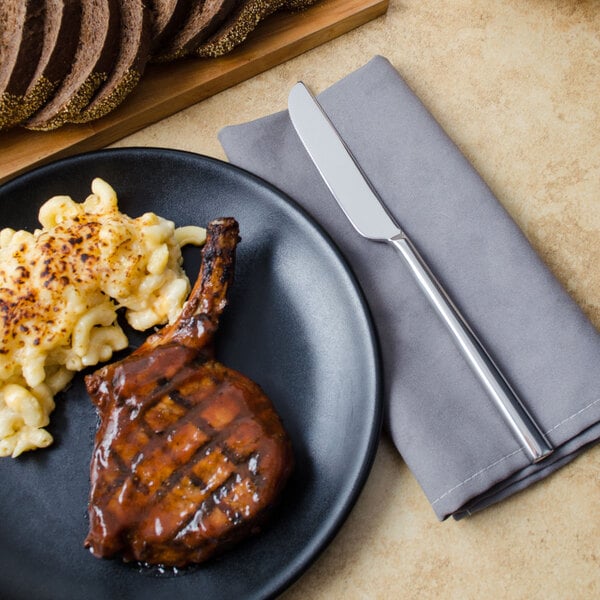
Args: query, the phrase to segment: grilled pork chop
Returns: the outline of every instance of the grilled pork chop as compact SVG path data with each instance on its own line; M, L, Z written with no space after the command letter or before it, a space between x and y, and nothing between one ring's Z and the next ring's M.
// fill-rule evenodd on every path
M217 362L213 356L213 340L233 276L238 226L233 218L224 218L209 223L199 276L177 322L163 328L124 360L107 366L86 377L86 386L101 415L91 465L91 488L89 506L90 530L84 544L99 558L121 554L124 559L176 567L201 562L258 529L278 497L292 469L293 459L290 442L272 405L259 386L241 374Z

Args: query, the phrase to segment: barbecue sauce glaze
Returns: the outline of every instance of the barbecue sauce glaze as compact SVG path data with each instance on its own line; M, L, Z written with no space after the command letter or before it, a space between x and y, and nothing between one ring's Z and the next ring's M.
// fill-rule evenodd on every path
M293 467L292 447L273 405L258 385L240 373L217 362L213 356L213 339L232 279L238 228L234 219L219 219L209 224L199 277L178 321L156 333L126 359L103 368L86 378L86 385L101 417L90 468L89 533L84 543L96 557L110 557L120 554L124 559L175 567L202 562L248 535L257 532L280 495Z

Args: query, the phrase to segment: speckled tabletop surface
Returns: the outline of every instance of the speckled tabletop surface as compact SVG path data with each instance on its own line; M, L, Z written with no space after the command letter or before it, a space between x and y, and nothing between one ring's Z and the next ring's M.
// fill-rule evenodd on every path
M481 0L391 0L387 15L118 142L115 146L157 146L184 149L225 159L216 134L223 126L250 120L285 108L288 90L300 78L318 92L365 63L376 53L388 58L473 164L595 326L600 329L600 11L597 1L545 0L492 2ZM282 596L288 600L320 599L473 598L588 599L600 597L600 447L596 446L554 475L495 506L462 521L438 522L418 485L384 433L372 471L359 501L336 538L306 574Z

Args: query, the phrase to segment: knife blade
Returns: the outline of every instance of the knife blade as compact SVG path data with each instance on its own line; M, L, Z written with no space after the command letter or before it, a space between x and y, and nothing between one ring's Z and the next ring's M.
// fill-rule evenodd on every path
M553 452L552 446L521 400L517 395L465 318L436 278L414 245L389 212L324 110L303 82L299 82L291 89L288 100L288 110L291 121L301 141L326 184L342 210L359 234L374 241L389 243L399 252L417 284L447 328L462 355L518 440L534 463L541 461Z

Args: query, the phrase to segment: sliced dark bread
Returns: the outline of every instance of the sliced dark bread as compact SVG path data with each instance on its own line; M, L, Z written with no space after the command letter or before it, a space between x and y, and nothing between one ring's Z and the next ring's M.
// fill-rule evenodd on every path
M40 57L44 32L44 24L45 4L44 0L1 0L0 5L0 130L8 128L16 124L22 119L23 99Z
M81 27L82 15L81 0L45 0L46 7L44 22L44 31L40 57L28 87L24 95L21 120L25 120L39 109L50 97L69 72L71 64L76 52Z
M216 57L228 53L236 46L245 41L247 37L265 17L276 11L284 5L285 0L242 0L233 12L217 31L195 50L194 54L203 57Z
M187 56L201 45L209 36L213 34L233 11L237 4L238 0L202 0L194 5L183 26L170 42L162 46L159 53L154 57L159 61L171 60Z
M149 10L141 0L120 0L121 8L120 31L120 47L112 71L93 97L88 106L70 120L77 123L88 122L99 118L107 114L119 105L136 86L144 71L150 55L151 28L152 16Z
M37 130L49 130L56 129L76 116L86 107L95 92L106 79L114 64L119 45L120 14L118 0L82 0L82 19L78 46L69 72L48 102L23 124L26 128Z
M155 54L159 52L161 47L169 42L177 33L183 25L187 16L190 12L191 7L196 3L204 0L149 0L149 7L152 13L153 18L151 48L151 54Z

